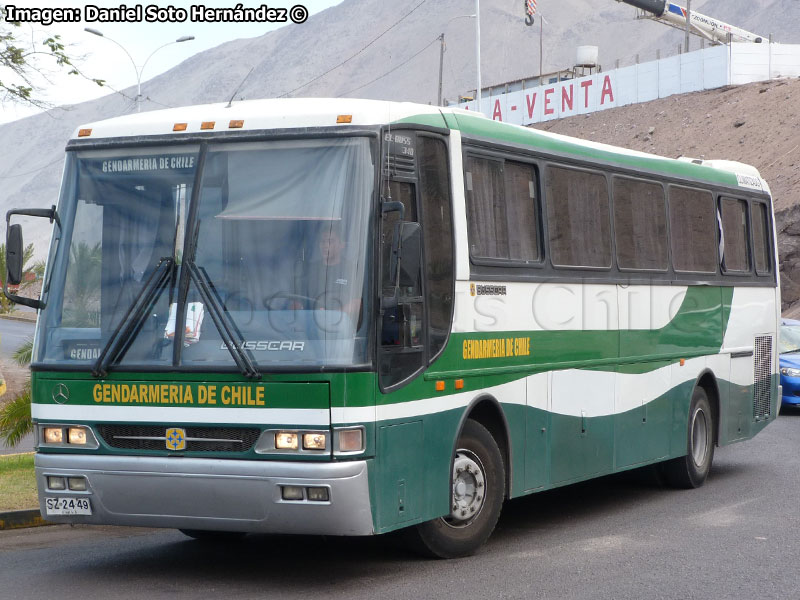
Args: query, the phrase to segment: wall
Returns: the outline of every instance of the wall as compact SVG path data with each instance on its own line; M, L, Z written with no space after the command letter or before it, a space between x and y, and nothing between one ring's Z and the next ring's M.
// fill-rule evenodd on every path
M718 46L557 83L483 97L481 111L492 119L524 125L653 100L679 94L782 77L800 77L800 45L734 43L728 46ZM457 105L470 110L476 110L475 101Z

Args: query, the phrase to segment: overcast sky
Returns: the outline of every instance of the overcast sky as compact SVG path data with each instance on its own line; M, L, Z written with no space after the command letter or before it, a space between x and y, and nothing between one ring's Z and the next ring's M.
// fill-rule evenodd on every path
M71 55L81 57L78 62L80 68L87 76L106 80L109 87L100 87L78 76L52 74L49 82L43 80L38 83L45 88L44 99L56 105L78 103L111 93L113 89L121 90L136 84L136 72L133 63L140 69L147 59L146 67L142 74L142 82L168 70L192 55L230 40L258 36L282 26L301 27L305 25L260 23L205 23L191 22L187 18L187 22L171 23L129 22L125 23L85 22L47 26L27 25L15 30L21 42L29 42L32 36L41 39L42 35L60 34ZM170 5L188 10L190 5L202 3L205 7L234 7L239 1L246 7L257 7L265 4L272 8L290 8L298 3L304 5L312 15L338 3L343 0L243 0L231 1L209 0L145 0L141 6L155 5L164 8ZM136 5L136 0L99 0L89 3L67 0L56 2L45 0L0 0L4 4L11 4L20 8L78 7L84 16L86 3L103 8ZM38 111L7 102L0 105L0 123L22 118ZM84 31L84 27L90 27L98 30L124 47L133 59L129 58L121 48L112 42ZM147 61L149 55L159 47L180 37L190 35L195 36L194 40L170 45L159 50ZM8 76L0 71L0 79L6 80Z

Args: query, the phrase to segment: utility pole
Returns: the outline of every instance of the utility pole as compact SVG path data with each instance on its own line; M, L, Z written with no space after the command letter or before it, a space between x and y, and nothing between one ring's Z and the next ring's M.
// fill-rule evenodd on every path
M445 48L445 34L443 33L439 36L440 44L440 62L439 69L438 92L438 106L442 106L442 92L443 70L443 60Z
M541 14L539 18L540 20L540 44L539 79L539 85L542 86L543 84L542 80L543 70L543 25L544 19Z
M687 0L686 17L685 43L685 53L688 53L690 50L690 40L691 18L691 0Z

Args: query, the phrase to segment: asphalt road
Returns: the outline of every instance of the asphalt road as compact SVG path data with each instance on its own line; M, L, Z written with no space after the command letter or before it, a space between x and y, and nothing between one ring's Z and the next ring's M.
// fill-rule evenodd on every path
M497 530L479 555L462 560L434 561L419 559L405 550L396 537L357 538L285 537L250 536L234 544L214 544L192 541L176 531L58 526L0 533L0 597L17 599L111 597L116 599L235 598L346 598L350 600L381 598L501 598L726 599L799 598L800 588L796 566L800 550L798 452L800 448L800 412L782 416L754 440L717 450L714 468L704 488L688 491L665 490L640 474L619 475L507 502Z
M0 319L0 356L9 357L27 340L33 337L35 325L35 322L20 321L5 319Z

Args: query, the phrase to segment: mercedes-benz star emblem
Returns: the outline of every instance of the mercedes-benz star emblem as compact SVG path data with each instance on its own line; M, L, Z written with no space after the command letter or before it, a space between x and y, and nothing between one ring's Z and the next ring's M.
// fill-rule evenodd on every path
M55 402L59 404L65 404L69 399L69 389L65 383L59 383L55 385L52 391L52 397Z

